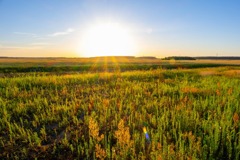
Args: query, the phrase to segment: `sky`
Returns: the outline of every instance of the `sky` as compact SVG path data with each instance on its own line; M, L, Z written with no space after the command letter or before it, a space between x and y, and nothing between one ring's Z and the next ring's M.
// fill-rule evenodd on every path
M240 1L236 0L118 0L22 0L0 0L0 56L19 57L76 57L87 56L82 49L83 38L88 29L99 23L116 23L127 28L128 32L134 40L134 43L137 49L135 55L138 56L154 56L158 57L175 56L240 56ZM95 41L88 45L95 46Z

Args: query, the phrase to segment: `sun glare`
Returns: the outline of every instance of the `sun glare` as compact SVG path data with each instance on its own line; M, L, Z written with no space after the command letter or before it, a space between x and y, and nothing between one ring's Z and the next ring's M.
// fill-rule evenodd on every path
M132 56L136 54L136 46L134 42L133 38L127 29L120 25L116 23L103 23L88 28L85 32L82 39L81 44L81 52L82 56L86 57L105 56Z

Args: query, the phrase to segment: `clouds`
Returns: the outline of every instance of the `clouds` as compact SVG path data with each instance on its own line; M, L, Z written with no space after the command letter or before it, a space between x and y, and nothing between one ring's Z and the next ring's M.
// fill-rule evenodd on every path
M151 34L153 31L153 29L151 28L147 28L145 32L149 34Z
M65 30L56 32L41 34L42 33L32 32L18 31L12 32L12 34L16 40L7 41L6 43L0 43L0 49L6 49L4 50L11 49L15 49L28 48L32 49L41 48L48 48L55 45L59 42L58 39L55 38L61 36L66 36L76 31L75 29L69 27ZM21 38L21 41L17 42L18 39Z
M4 44L2 43L0 43L0 50L19 50L24 49L28 50L37 49L43 49L47 47L49 47L53 45L52 43L40 42L26 43L22 44L24 43L20 44L22 43L15 43L13 44L8 42Z
M75 32L75 29L71 28L66 29L65 31L61 31L52 33L45 35L39 35L35 33L21 32L13 32L13 34L21 36L30 37L36 38L39 39L45 39L50 37L54 37L67 35L73 32Z
M35 43L31 43L30 46L47 46L51 45L51 43L41 42L37 42Z
M26 50L31 49L35 49L33 47L19 46L13 46L9 45L7 46L0 46L0 49L3 50L10 50L23 49L28 49Z
M36 37L37 35L33 33L21 32L12 32L17 35L28 36Z
M67 35L75 31L73 28L68 28L67 30L60 32L56 32L49 35L51 37L55 37L60 36Z

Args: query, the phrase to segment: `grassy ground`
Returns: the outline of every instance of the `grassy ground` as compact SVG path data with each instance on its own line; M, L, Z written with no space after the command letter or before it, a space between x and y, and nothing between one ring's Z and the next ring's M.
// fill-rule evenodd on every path
M76 72L87 73L92 72L92 73L105 71L110 72L120 71L145 70L155 69L162 68L168 69L189 68L204 68L208 67L231 66L240 66L240 60L233 61L235 60L228 61L224 60L197 60L191 61L181 60L183 61L152 59L148 59L129 57L131 58L125 57L101 57L99 58L0 58L0 76L2 77L11 73L16 73L39 72L49 72L59 74L72 72Z
M236 159L240 159L240 134L239 130L240 102L240 66L235 66L226 67L187 69L178 69L168 70L164 68L148 70L147 69L121 72L121 67L111 72L81 73L69 72L59 75L55 72L51 73L31 72L22 74L18 73L6 73L0 80L0 158L21 159L37 158L42 159L71 159L75 158L94 159Z

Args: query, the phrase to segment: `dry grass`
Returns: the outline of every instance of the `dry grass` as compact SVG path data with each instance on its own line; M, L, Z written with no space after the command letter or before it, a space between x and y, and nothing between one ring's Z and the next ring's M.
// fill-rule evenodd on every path
M201 68L201 71L200 69L198 73L202 76L206 76L219 75L229 76L236 77L240 76L240 69L237 67L227 68L229 67L221 67L219 68L207 68L203 70Z
M51 63L55 64L59 63L63 63L67 64L76 63L84 64L89 63L97 63L110 62L129 63L159 63L163 61L159 59L142 59L136 58L118 57L106 57L104 58L0 58L0 63L10 64L15 63L32 63L36 64L41 63Z
M200 64L204 63L207 64L205 63L218 64L227 64L232 65L232 64L236 65L240 65L240 60L197 60L193 62L196 63L202 63Z
M101 63L106 62L113 63L111 62L126 63L133 63L160 64L187 64L191 63L204 64L223 64L236 65L240 65L240 60L176 60L172 61L172 60L151 59L134 58L118 57L117 57L108 57L104 58L0 58L0 64L14 64L18 63L20 64L24 63L39 64L47 64L52 65L61 63L68 64L72 64L79 63L77 64L96 63Z

